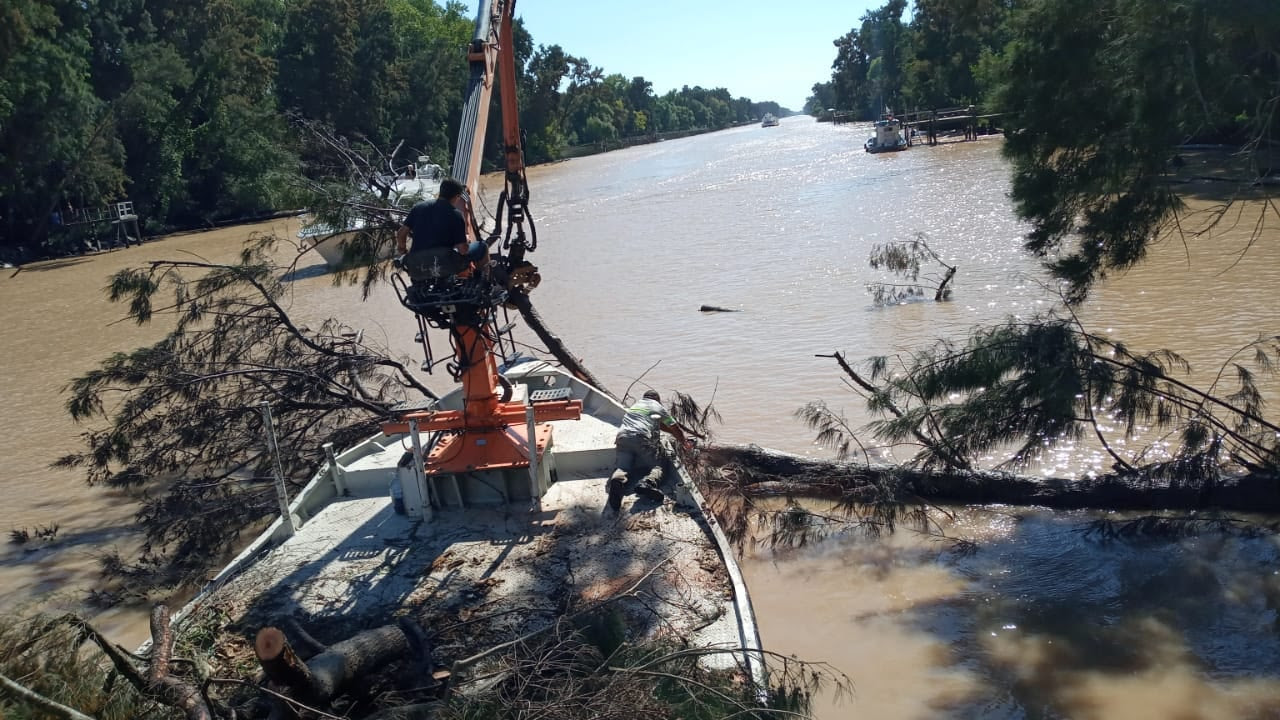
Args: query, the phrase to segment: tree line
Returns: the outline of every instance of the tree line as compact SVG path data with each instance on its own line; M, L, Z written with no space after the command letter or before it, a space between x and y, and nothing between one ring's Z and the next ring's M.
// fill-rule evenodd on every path
M859 25L833 41L836 51L830 79L814 85L804 111L817 116L829 108L855 112L862 120L875 120L884 112L975 105L989 111L1062 120L1056 131L1092 133L1106 131L1087 119L1097 114L1099 101L1127 103L1140 123L1164 124L1162 119L1142 115L1169 111L1183 134L1159 140L1244 143L1252 139L1258 121L1275 122L1277 61L1275 36L1280 30L1278 5L1259 0L1152 2L1148 0L1095 0L1085 3L1068 0L916 0L906 20L907 0L889 0L864 14ZM1074 92L1068 99L1046 95L1069 79ZM1028 77L1034 85L1010 86ZM1168 104L1140 105L1143 100L1158 100Z
M131 199L147 233L208 225L294 207L287 179L315 161L290 127L293 119L325 123L339 136L362 139L385 148L402 142L407 158L422 153L439 162L451 157L466 79L465 49L474 29L463 3L422 0L302 0L279 4L262 0L212 0L202 3L131 0L13 0L0 15L0 259L19 261L68 251L79 244L73 211ZM659 96L646 78L607 72L557 45L539 45L518 21L515 36L521 114L529 163L559 159L568 146L695 129L717 129L785 110L772 102L755 102L720 88L684 87ZM501 162L496 147L488 157Z

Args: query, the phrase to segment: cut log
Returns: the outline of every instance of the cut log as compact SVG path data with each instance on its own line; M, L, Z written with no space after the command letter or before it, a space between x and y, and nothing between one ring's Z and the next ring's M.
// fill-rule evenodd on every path
M282 631L273 627L260 629L255 641L255 651L266 676L288 696L302 703L315 707L327 706L344 688L360 677L367 675L410 651L410 642L399 625L388 625L364 631L352 637L330 646L304 663L299 660Z
M281 630L274 627L260 629L255 639L255 653L268 680L291 697L309 705L328 698L319 698L316 693L316 681L309 668L298 656Z
M381 667L409 651L409 644L405 634L398 625L388 625L365 631L331 646L324 652L311 659L306 663L325 702L336 696L337 691L352 681Z

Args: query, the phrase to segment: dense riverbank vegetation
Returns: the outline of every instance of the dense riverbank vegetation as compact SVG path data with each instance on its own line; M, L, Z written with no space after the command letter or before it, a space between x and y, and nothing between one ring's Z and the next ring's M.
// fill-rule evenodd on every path
M175 228L192 228L292 207L285 180L307 157L291 128L290 115L331 125L337 134L389 147L403 141L407 160L424 153L439 162L451 157L467 69L463 54L474 24L461 3L436 4L427 0L306 0L286 4L246 0L216 0L206 3L144 2L140 0L17 0L0 13L0 260L20 261L81 246L81 233L67 230L79 210L129 198L148 234ZM658 96L646 78L609 72L555 44L540 45L518 22L516 36L522 122L527 131L527 158L531 163L558 159L568 146L695 129L718 129L784 110L774 103L733 96L726 88L685 87Z
M862 120L875 120L887 109L899 112L976 104L987 112L1037 118L1057 141L1077 135L1116 134L1129 127L1124 139L1170 144L1194 140L1242 144L1250 140L1258 122L1275 122L1276 38L1280 36L1280 6L1260 0L1221 3L1208 0L1095 0L1086 4L1069 0L916 0L908 11L908 0L891 0L864 14L860 25L833 40L835 55L830 80L815 84L804 111L820 116L829 108L853 113ZM1172 125L1181 124L1181 135L1144 138L1143 131ZM1123 123L1102 123L1117 105L1132 111Z

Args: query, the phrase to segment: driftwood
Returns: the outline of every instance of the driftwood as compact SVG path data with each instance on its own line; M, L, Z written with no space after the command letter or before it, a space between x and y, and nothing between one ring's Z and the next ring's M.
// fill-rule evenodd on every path
M991 471L926 472L903 466L824 461L755 446L712 445L701 449L702 461L711 465L740 468L738 491L751 496L787 495L834 498L875 482L897 482L912 494L934 501L965 504L997 503L1040 506L1064 509L1193 509L1216 508L1237 511L1280 512L1280 478L1259 474L1244 475L1206 486L1173 484L1132 476L1108 475L1095 478L1036 478Z
M303 663L288 641L283 631L272 626L260 630L255 639L255 652L268 680L290 698L313 707L325 707L350 683L409 653L412 648L409 636L400 625L388 625L368 630L328 647Z
M703 305L699 308L701 312L740 312L740 309L733 309L710 305Z

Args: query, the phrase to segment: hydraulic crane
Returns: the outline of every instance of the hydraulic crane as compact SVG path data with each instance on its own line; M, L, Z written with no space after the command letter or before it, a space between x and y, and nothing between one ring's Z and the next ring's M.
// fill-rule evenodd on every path
M452 173L465 186L463 212L470 237L478 239L482 231L472 210L478 197L480 169L491 98L496 79L500 89L505 163L505 186L499 198L495 227L483 241L490 247L487 265L473 265L449 247L404 265L412 283L399 280L396 286L401 302L416 313L425 346L427 327L448 330L455 354L449 371L462 383L463 408L408 412L382 426L387 435L416 429L436 433L421 467L427 476L476 470L527 467L550 445L551 420L579 419L582 401L569 399L567 387L563 393L540 391L526 403L511 402L511 387L499 373L496 348L510 331L510 324L499 329L496 311L505 304L509 290L528 292L540 281L536 268L525 259L526 252L536 251L536 231L527 210L528 193L518 112L512 32L515 0L483 0L478 8L475 33L467 51L470 71ZM432 362L428 349L427 366Z

